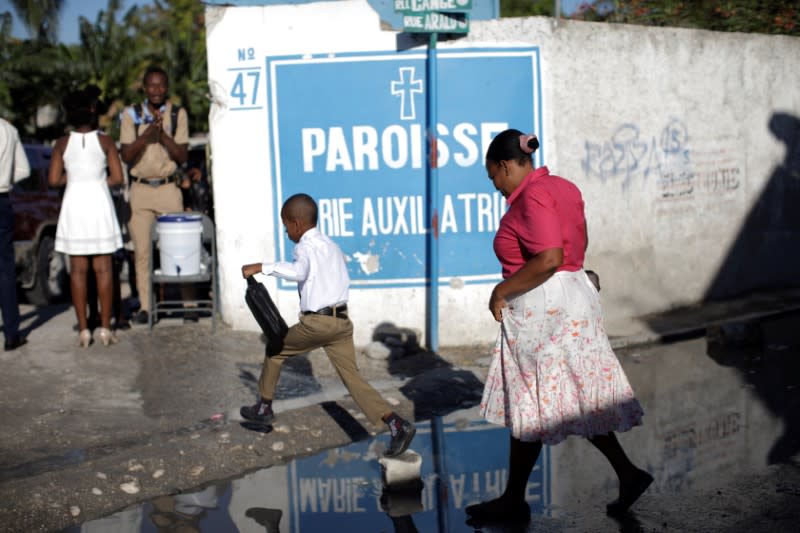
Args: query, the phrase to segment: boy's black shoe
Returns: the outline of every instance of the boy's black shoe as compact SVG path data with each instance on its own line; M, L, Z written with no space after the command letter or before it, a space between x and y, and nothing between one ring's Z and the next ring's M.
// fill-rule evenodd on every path
M397 456L406 451L415 435L416 431L415 427L410 421L403 420L392 436L390 442L388 449L384 452L384 456L389 457Z
M274 419L274 414L271 407L260 401L251 406L244 406L240 408L240 415L246 420L263 424L268 425L272 423Z

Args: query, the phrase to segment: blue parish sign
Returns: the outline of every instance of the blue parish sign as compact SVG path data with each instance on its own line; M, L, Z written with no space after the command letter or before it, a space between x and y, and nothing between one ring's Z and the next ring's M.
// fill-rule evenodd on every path
M268 89L276 210L289 195L304 191L317 199L320 211L319 228L338 243L350 260L349 271L354 286L373 287L421 285L425 283L427 217L426 212L425 51L409 51L267 58ZM492 238L505 209L505 201L486 176L483 157L492 137L509 126L538 133L543 139L538 47L483 49L446 49L438 51L438 155L440 206L439 235L439 281L460 276L466 283L498 280L499 267L491 248ZM292 244L284 235L276 215L280 259L291 258Z

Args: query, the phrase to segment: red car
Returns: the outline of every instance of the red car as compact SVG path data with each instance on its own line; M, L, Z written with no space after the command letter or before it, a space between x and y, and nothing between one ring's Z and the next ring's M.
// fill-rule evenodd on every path
M63 191L49 187L47 177L52 149L47 145L25 144L24 148L31 167L31 176L15 184L10 193L10 198L14 212L14 244L17 273L17 278L30 304L43 305L64 300L69 292L69 279L66 258L54 250L55 234Z

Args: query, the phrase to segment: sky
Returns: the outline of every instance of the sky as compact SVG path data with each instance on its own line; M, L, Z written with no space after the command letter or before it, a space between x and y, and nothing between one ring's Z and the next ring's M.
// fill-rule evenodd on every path
M98 12L107 8L108 0L65 0L65 4L61 15L59 37L60 42L67 44L75 44L79 42L78 20L81 15L94 23L96 19ZM16 37L22 39L30 37L23 25L16 20L16 14L9 0L0 0L0 13L7 11L12 13L14 20L12 34ZM136 5L142 6L152 4L152 0L123 0L120 13L124 13L130 8ZM562 11L570 13L584 0L561 0Z
M108 0L65 0L60 20L59 40L66 44L75 44L79 42L79 31L78 20L81 15L94 23L100 10L107 10ZM14 18L14 23L12 32L13 36L23 39L30 37L25 28L16 18L16 13L9 0L0 0L0 13L7 11L11 13ZM123 0L120 14L124 14L127 10L136 5L147 5L153 2L148 0Z

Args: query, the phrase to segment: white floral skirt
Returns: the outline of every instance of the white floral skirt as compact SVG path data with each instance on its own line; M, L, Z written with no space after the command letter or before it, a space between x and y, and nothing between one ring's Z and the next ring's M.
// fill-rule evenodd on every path
M559 271L542 285L510 301L504 312L500 333L494 350L481 404L482 415L490 422L508 427L515 438L528 442L540 440L546 444L556 444L570 435L589 436L625 431L642 423L643 411L609 342L603 326L599 295L582 269L576 272Z

